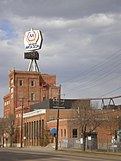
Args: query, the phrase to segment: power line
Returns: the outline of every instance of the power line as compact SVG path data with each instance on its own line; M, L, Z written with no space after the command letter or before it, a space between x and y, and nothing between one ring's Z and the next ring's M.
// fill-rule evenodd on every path
M100 71L105 69L101 69L98 67L101 67L106 64L107 64L108 61L109 63L110 59L114 58L113 59L114 62L115 58L119 58L117 57L121 55L117 55L120 53L121 49L120 49L116 51L111 55L104 60L102 61L104 62L98 63L96 64L91 67L90 68L89 70L85 70L80 73L71 79L66 79L66 80L61 82L61 84L65 83L66 82L74 80L78 80L77 78L78 78L80 74L81 78L79 78L79 80L84 79L83 78L84 76L88 76L88 74L90 74L94 72L95 70L99 69Z
M104 94L99 97L101 97L105 96L114 92L120 89L121 89L121 87L119 87L115 89Z
M108 56L108 60L106 58L105 62L101 63L97 65L95 65L90 69L94 68L96 71L95 75L100 74L97 78L91 80L91 82L89 82L89 80L82 82L81 83L81 84L74 87L70 89L69 89L65 91L70 91L78 88L81 89L88 89L93 87L97 85L95 84L99 84L99 82L97 81L102 80L110 75L110 74L118 69L119 69L119 67L121 63L116 61L120 61L119 56L121 56L121 55L113 55L115 54L119 54L121 50L120 48L119 50L115 52L109 57ZM99 68L95 68L96 66L101 67L101 66L103 67L101 69ZM92 73L95 71L92 71L90 72L85 73L86 76L87 74L92 72ZM113 63L111 60L110 62L108 61L113 58ZM108 66L110 65L110 67L108 70ZM105 68L107 71L108 72L105 72ZM105 66L103 66L101 65L104 65L105 63ZM85 83L87 82L88 84ZM109 62L109 63L106 63L108 62ZM98 73L99 72L101 73ZM90 86L91 85L93 86Z
M113 76L109 77L111 73L117 70L118 69L114 67L117 67L117 63L115 66L113 66L112 70L106 73L101 74L103 75L99 74L101 75L99 76L95 79L93 79L93 80L89 82L89 81L81 82L81 84L77 85L79 86L73 87L70 89L69 89L65 91L70 91L76 88L83 89L89 89L96 86L97 84L101 84L103 83L98 81L102 80L106 80L104 79L108 77L109 81L112 80L113 77L116 78L116 76L111 77ZM106 83L107 81L108 80L105 81ZM104 83L104 81L102 82ZM87 82L87 84L85 83Z

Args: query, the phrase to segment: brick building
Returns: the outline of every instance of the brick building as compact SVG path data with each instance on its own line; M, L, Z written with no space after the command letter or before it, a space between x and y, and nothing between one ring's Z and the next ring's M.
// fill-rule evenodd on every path
M59 94L59 87L56 86L56 76L54 75L42 74L38 72L34 71L30 72L26 71L17 71L13 69L13 70L10 71L9 76L9 87L10 93L4 96L4 116L7 117L10 113L13 114L17 113L16 110L20 111L20 108L22 104L22 97L24 100L24 106L26 109L30 107L31 104L35 104L44 101L42 100L47 100L51 98L58 98Z
M10 92L4 96L4 117L8 117L11 114L15 116L15 130L14 143L19 147L21 142L26 146L33 146L46 145L50 142L54 142L54 135L50 133L52 129L56 129L57 117L57 111L52 108L57 106L57 101L53 102L53 100L59 99L60 94L61 90L60 87L56 86L56 75L41 74L40 72L32 71L17 71L14 69L9 72L9 88ZM60 110L59 131L59 142L62 142L62 140L71 139L71 141L77 139L77 142L80 138L80 127L79 127L73 123L72 114L71 106L73 101L78 101L73 99L71 100L61 100L62 105L68 109ZM118 126L115 124L107 125L100 127L94 130L98 133L98 140L102 145L104 144L111 143L112 136L114 136L114 132ZM118 107L116 110L106 109L101 110L100 113L105 112L109 112L109 115L104 115L103 120L107 118L107 122L114 118L115 120L121 118L121 111ZM22 118L22 106L23 108L23 114L24 112L23 119L24 117L23 123L24 127L23 134L23 139L21 139L21 134L22 128L21 124ZM83 102L87 103L87 106L90 105L90 100L80 100Z
M14 69L11 69L9 73L9 92L8 94L4 96L4 117L8 117L12 114L15 118L16 133L16 137L15 142L17 143L19 142L20 144L20 129L22 110L23 108L23 113L29 112L30 110L30 105L42 102L43 100L54 99L59 97L60 87L58 86L56 86L56 76L54 75L43 74L39 72L35 71L18 71Z
M42 145L46 145L53 140L54 140L54 135L50 135L50 131L55 128L56 130L57 117L58 109L57 111L58 105L58 100L54 101L56 100L49 99L49 100L41 102L41 103L34 104L30 106L30 112L24 114L24 139L24 145L27 146ZM62 127L61 130L61 134L63 130L64 131L64 135L68 135L67 136L69 139L71 136L66 134L68 134L69 134L69 128L67 133L66 128L67 130L67 123L65 124L66 123L62 121L63 119L65 120L67 119L69 124L72 117L72 106L75 101L80 101L80 103L84 103L88 106L90 106L90 100L86 99L63 99L65 100L61 99L59 101L59 108L61 108L59 113L60 123L59 127L63 126ZM60 142L60 138L59 136L59 140ZM65 128L65 129L62 128L66 127Z
M24 140L21 141L24 143L24 146L37 146L41 145L41 146L49 144L47 142L48 138L46 137L48 136L47 133L48 132L46 124L45 125L46 119L46 110L44 109L40 109L42 110L37 110L27 113L25 113L23 117L24 119Z
M56 134L57 122L57 109L37 109L39 110L32 111L28 113L24 114L24 146L33 146L46 145L51 142L55 143L55 136L53 131L54 129ZM117 119L121 117L121 111L119 110L112 111L102 110L97 110L99 115L101 115L102 121L101 125L96 128L95 131L97 134L97 138L98 148L109 148L112 144L112 138L113 136L114 138L115 132L119 127L119 121L121 121ZM59 120L59 142L62 147L64 143L68 144L65 146L73 146L80 147L81 130L79 125L74 123L75 122L73 118L73 110L71 109L60 109Z
M47 145L50 141L50 136L49 134L50 130L47 124L48 121L52 119L56 120L57 114L57 110L52 110L38 109L40 110L36 110L28 113L25 113L23 117L24 117L24 146L37 146L39 145L43 146ZM65 111L64 112L65 114Z
M42 145L44 146L51 142L51 143L54 142L55 136L54 138L54 133L51 134L50 130L56 129L57 121L57 116L58 110L56 109L41 109L33 111L24 114L24 146L37 146ZM73 138L73 137L71 133L72 129L76 127L71 125L73 125L71 120L72 116L72 109L61 109L59 113L59 142L60 142L62 138Z

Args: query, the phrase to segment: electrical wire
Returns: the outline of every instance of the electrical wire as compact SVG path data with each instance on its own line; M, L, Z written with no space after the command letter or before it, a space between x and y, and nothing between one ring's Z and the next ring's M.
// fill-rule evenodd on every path
M121 89L121 86L117 88L106 93L98 97L103 97L107 95L115 92Z
M110 79L109 75L110 76L111 73L117 70L116 68L112 68L114 69L110 71L111 72L105 73L101 75L95 79L91 81L87 84L86 82L81 82L81 84L77 85L76 88L83 89L89 89L96 86L98 84L103 84L99 81L102 80L104 80L104 82L106 77L107 78L108 76L108 80L105 81L111 80L112 80L112 78L115 77L113 78L117 77L115 76L112 77L112 75ZM75 87L70 88L72 89L65 90L68 91L75 89Z
M84 76L88 76L90 74L94 73L94 71L98 69L102 70L104 70L99 68L101 67L111 61L109 60L112 59L113 59L114 62L115 58L119 58L117 57L121 56L120 54L121 50L121 49L120 49L116 51L105 59L104 58L103 62L99 63L96 64L91 67L90 68L89 70L85 70L80 73L72 78L73 79L66 79L66 80L61 82L61 84L63 84L69 81L69 82L75 80L79 80L84 79ZM80 76L81 76L81 78L77 78Z
M98 75L100 73L99 77L91 80L90 83L89 80L85 82L86 81L82 82L78 82L80 83L81 83L81 84L77 86L67 90L65 92L73 90L78 88L79 89L91 88L95 86L96 86L96 82L98 84L99 82L98 81L103 79L107 77L113 72L117 70L119 70L120 65L121 63L116 61L120 61L120 59L119 59L121 55L121 53L120 55L121 49L117 50L119 51L114 52L111 56L107 57L107 59L103 62L102 62L99 64L94 65L89 71L86 72L88 73L81 72L84 73L85 76L89 76L87 75L90 74L95 73L93 74ZM88 84L85 83L87 82L89 82ZM107 70L107 72L104 71ZM109 69L107 68L110 67ZM93 72L92 70L93 68ZM73 80L72 78L71 80ZM83 78L84 80L84 77ZM85 84L85 87L84 85Z

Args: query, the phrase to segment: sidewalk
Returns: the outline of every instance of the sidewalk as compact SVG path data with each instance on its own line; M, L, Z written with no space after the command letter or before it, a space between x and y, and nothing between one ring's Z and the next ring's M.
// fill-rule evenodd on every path
M32 146L20 148L21 149L26 150L29 151L27 150L32 151L55 151L55 147L51 145L49 145L45 147L37 146Z
M8 148L2 148L2 150L8 150L6 149L11 150L26 151L41 152L54 152L55 154L55 151L59 153L60 152L75 154L77 153L80 154L85 154L100 155L110 155L117 156L121 156L121 153L115 152L109 152L93 151L88 151L90 150L83 151L79 149L70 148L66 148L55 150L55 148L54 144L49 144L49 145L45 147L37 146L32 146L20 148L21 147L17 148L16 147Z

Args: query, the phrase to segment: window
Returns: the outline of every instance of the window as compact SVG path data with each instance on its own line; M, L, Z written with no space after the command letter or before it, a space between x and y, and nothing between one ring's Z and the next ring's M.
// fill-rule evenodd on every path
M24 135L25 139L26 137L27 132L26 134L27 131L27 123L24 123Z
M40 143L44 142L43 141L44 135L44 120L43 119L39 121L39 125L40 123L39 127L40 133L39 131L40 135Z
M77 138L77 129L73 129L72 133L72 137L75 138Z
M35 99L35 94L33 93L31 93L31 101L34 101Z
M66 129L64 129L64 137L66 137Z
M61 129L61 137L63 137L63 129Z
M20 80L19 83L20 86L23 86L23 80Z
M35 81L33 80L31 80L31 86L35 86Z
M28 131L29 129L28 136L31 140L32 136L32 122L29 122L29 126Z
M34 128L33 126L34 133L33 131L34 135L34 139L35 139L36 133L36 121L34 121L33 124Z

